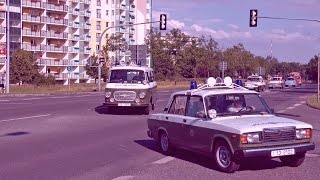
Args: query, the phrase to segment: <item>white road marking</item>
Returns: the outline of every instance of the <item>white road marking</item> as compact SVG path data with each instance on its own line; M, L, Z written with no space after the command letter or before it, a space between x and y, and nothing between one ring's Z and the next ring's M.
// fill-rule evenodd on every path
M9 100L0 100L0 102L9 102Z
M154 162L152 163L155 164L164 164L169 162L175 159L174 157L168 156L166 157L161 159Z
M287 111L285 110L281 110L277 111L277 113L283 113Z
M319 157L320 155L318 154L310 153L306 153L306 157Z
M302 101L299 103L304 104L306 103L306 101Z
M25 101L32 100L45 99L43 98L29 98L25 99L21 99Z
M51 97L49 98L59 99L66 98L68 97Z
M294 104L295 107L302 105L303 104Z
M289 108L285 108L288 109L294 109L296 107L287 107Z
M28 105L33 103L18 103L10 102L5 104L10 105Z
M15 118L3 120L0 120L0 123L3 122L15 121L28 119L37 118L49 116L52 114L43 114L43 115L29 116L27 117Z
M127 180L135 177L133 176L122 176L118 177L111 180Z

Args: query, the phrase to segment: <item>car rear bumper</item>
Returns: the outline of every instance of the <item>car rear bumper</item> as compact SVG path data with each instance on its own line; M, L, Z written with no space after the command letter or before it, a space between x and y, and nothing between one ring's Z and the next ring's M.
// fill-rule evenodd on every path
M272 147L268 147L251 149L237 150L234 153L235 157L239 159L254 157L271 157L271 151L289 149L293 149L295 150L295 154L303 153L307 151L314 150L315 148L315 144L313 143L307 143L303 144L291 145Z

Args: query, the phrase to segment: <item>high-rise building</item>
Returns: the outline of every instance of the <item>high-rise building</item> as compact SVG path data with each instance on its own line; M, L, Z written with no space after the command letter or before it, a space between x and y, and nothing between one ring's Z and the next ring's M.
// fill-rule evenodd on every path
M139 25L130 25L137 23L149 22L151 19L151 0L9 0L10 4L10 53L19 48L32 52L37 61L41 73L53 75L57 80L66 85L68 78L74 83L85 82L90 82L90 77L86 74L85 67L88 59L93 53L97 53L99 43L98 39L103 31L108 28L106 33L103 38L102 45L104 45L106 35L119 34L125 39L124 47L114 52L110 52L110 56L113 60L130 61L129 45L142 45L146 43L144 41L151 28L151 24ZM0 47L6 45L6 0L0 0ZM5 71L5 55L0 54L0 74ZM71 66L71 71L68 71L68 66Z

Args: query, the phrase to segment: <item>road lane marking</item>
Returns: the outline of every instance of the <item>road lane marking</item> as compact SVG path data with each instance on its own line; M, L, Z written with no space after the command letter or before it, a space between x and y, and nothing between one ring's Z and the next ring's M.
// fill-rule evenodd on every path
M0 100L0 102L8 102L10 100Z
M302 101L299 103L304 104L306 103L306 101Z
M306 153L306 157L311 157L309 158L318 157L320 156L319 154L310 153Z
M295 107L302 105L303 104L294 104Z
M283 113L287 111L285 110L281 110L277 111L277 113Z
M289 108L285 108L288 109L294 109L296 107L287 107Z
M134 178L134 176L122 176L118 177L111 180L126 180Z
M45 99L43 98L28 98L24 99L21 99L25 101L31 100L34 100Z
M28 119L37 118L49 116L52 114L44 114L42 115L30 116L18 118L7 119L5 120L0 120L0 123L3 122L15 121Z
M152 163L155 164L164 164L169 162L175 159L174 157L168 156L166 157L161 159L154 162Z

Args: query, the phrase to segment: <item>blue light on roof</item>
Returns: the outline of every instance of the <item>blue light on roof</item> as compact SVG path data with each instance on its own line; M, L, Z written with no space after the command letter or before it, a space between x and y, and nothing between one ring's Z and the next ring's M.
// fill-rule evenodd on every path
M193 79L190 83L190 90L195 89L197 89L197 82L194 80Z

